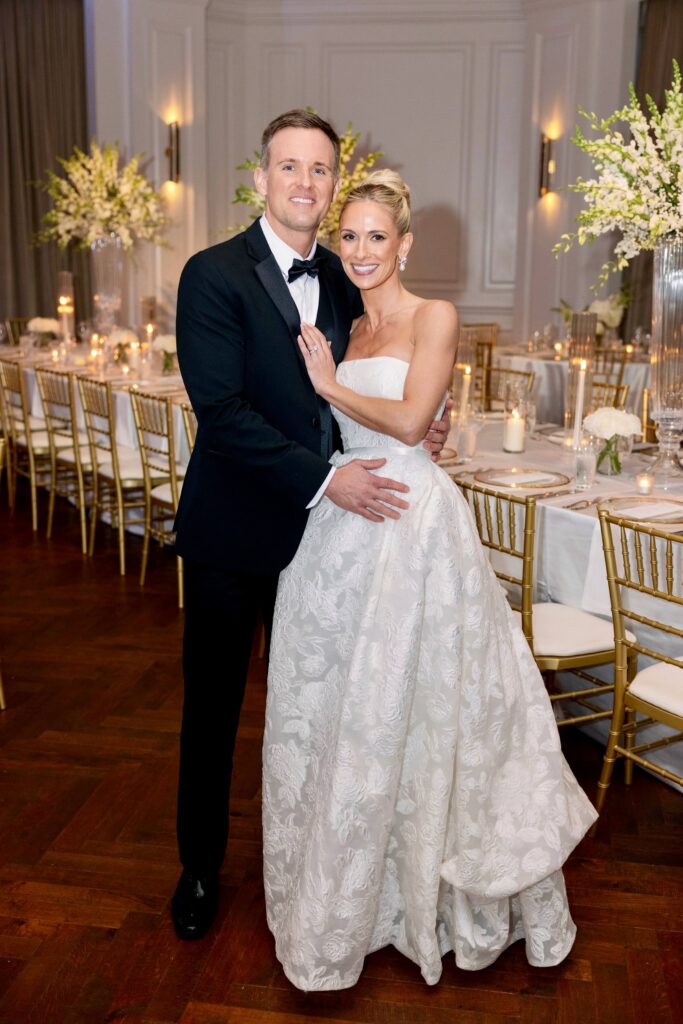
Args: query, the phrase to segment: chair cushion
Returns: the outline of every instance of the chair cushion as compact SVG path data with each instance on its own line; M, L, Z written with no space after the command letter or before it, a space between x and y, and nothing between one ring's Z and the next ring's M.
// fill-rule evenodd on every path
M683 717L683 669L663 662L658 662L637 673L629 689L630 693L670 713Z
M81 465L83 469L90 469L90 450L88 444L81 444L79 447ZM73 446L71 446L66 449L59 451L59 460L70 463L75 463L75 459Z
M129 448L123 449L119 448L117 453L121 480L132 481L139 481L141 487L143 482L143 472L141 459L138 452ZM114 474L112 463L106 452L98 450L98 467L98 472L103 476L113 480Z
M548 602L533 604L533 646L535 655L542 657L574 657L584 654L588 655L613 648L615 643L612 621L603 619L582 610L557 603ZM635 640L634 635L627 630L626 634L629 640ZM518 618L521 626L521 613L514 612Z
M151 493L151 497L157 501L171 506L173 505L171 487L170 483L166 483L152 489ZM178 483L178 494L181 494L183 481L179 478Z

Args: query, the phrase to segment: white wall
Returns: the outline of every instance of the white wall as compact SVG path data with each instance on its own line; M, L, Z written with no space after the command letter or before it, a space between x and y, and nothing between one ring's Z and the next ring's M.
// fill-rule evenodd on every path
M465 321L494 320L520 338L549 319L549 310L561 297L581 305L590 299L589 287L606 255L607 242L554 261L549 250L562 232L569 229L580 200L564 191L540 201L537 196L540 131L557 128L557 184L564 185L586 169L585 158L568 142L580 104L608 114L626 98L626 84L634 73L637 0L127 0L86 0L90 45L92 131L101 141L119 140L127 157L142 150L148 155L147 173L166 193L175 223L169 238L172 250L143 249L131 278L129 319L137 321L137 296L155 293L172 315L179 272L190 253L225 237L224 228L247 218L246 208L230 204L236 184L248 177L234 168L257 147L262 129L271 118L289 107L310 105L343 129L350 118L362 134L359 150L384 149L383 163L400 169L413 191L416 239L405 280L421 294L452 298ZM181 184L166 186L166 122L175 116L181 122Z
M142 243L135 252L135 264L129 267L125 309L128 323L139 323L138 300L141 295L156 295L161 311L161 326L172 326L178 277L188 254L207 245L206 134L206 0L86 0L86 21L89 43L90 89L89 104L91 131L102 143L118 140L126 160L138 152L144 152L143 169L155 186L162 189L173 223L167 235L169 249ZM176 185L168 181L168 161L164 152L168 144L168 122L178 120L181 126L181 182Z
M245 219L245 208L229 205L238 178L233 168L258 145L261 131L272 117L291 107L311 105L343 131L349 119L362 134L358 152L383 149L383 164L398 168L412 188L416 239L404 280L422 294L455 299L465 320L497 320L507 328L511 326L515 276L519 153L523 95L525 27L519 0L327 0L325 4L311 0L253 0L248 5L231 0L212 0L209 9L209 60L208 105L211 128L210 144L218 159L209 159L209 222L219 228ZM234 109L226 116L226 101Z
M574 219L582 204L581 197L565 188L579 176L590 177L592 164L570 141L577 122L591 135L586 121L578 115L578 107L607 116L627 101L627 83L635 77L638 0L524 0L526 19L526 65L520 208L514 315L514 334L521 339L550 320L559 321L550 311L563 298L575 308L581 308L595 297L590 289L596 281L603 263L610 257L614 239L600 238L592 246L578 247L556 260L550 252L562 233L574 230ZM554 191L541 199L537 196L541 132L556 137L557 168Z

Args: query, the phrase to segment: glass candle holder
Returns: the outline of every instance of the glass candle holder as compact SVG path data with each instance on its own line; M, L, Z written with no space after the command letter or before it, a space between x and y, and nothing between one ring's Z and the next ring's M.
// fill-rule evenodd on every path
M60 325L60 332L63 340L68 343L74 336L75 316L73 274L69 271L59 271L57 277L57 313Z
M503 431L503 450L512 453L519 453L525 451L526 417L526 400L521 388L512 382L507 382L505 394L505 405Z
M571 447L576 451L580 446L584 418L591 410L592 374L594 360L597 317L595 313L580 312L572 314L571 330L569 342L569 360L565 401L565 414L564 419L565 435L571 439Z

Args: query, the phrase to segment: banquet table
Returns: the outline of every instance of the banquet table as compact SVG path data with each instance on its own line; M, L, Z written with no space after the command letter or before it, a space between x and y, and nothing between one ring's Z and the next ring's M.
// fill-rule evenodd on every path
M111 382L115 416L117 441L122 446L133 449L138 448L130 391L135 388L147 394L170 397L172 401L174 438L177 461L184 466L188 464L190 452L183 422L181 404L189 400L179 374L165 375L148 370L144 376L135 374L123 375L119 366L107 369L103 379ZM84 362L68 364L54 363L42 354L27 356L14 349L11 353L0 350L2 358L9 358L21 362L30 416L44 418L44 413L35 372L37 366L85 375L98 379L91 366ZM84 428L80 399L76 392L77 414L80 426Z
M528 440L525 453L513 455L502 451L502 422L498 419L488 419L479 433L476 454L469 464L447 464L443 467L456 481L461 473L471 480L477 472L502 467L540 470L562 474L570 478L569 482L558 486L555 494L543 490L537 501L536 544L535 601L555 601L610 619L611 612L597 510L597 499L637 496L634 475L645 470L653 455L634 453L624 460L623 473L617 477L597 476L595 484L584 492L573 491L573 455L561 445L553 443L542 432ZM629 624L641 641L656 647L673 657L683 658L683 642L678 638L657 636L657 642L652 644L652 631L647 627ZM659 763L683 775L683 749L674 745L653 755ZM584 729L604 741L608 731L608 720L588 724ZM652 501L683 501L683 487L672 492L652 494ZM676 570L678 593L683 592L683 558L679 558ZM672 611L671 623L680 625L680 608ZM575 509L567 507L584 500L591 503L587 508ZM449 438L448 445L457 448L457 428ZM611 677L612 668L606 667L595 674ZM661 528L683 533L683 524ZM534 491L516 488L514 493L524 495ZM649 662L640 655L639 667L644 668ZM635 594L634 611L641 597Z
M552 353L530 353L511 348L494 350L493 365L505 369L535 373L534 393L538 421L561 423L563 419L568 372L568 359L556 359ZM627 408L639 415L643 389L649 386L650 365L648 359L633 359L624 365L623 383L629 386Z

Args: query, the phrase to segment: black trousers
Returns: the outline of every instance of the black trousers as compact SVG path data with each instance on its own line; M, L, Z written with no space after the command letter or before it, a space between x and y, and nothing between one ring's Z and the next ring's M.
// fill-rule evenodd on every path
M228 810L234 747L255 628L260 613L270 637L278 575L244 576L185 560L185 626L183 647L184 701L181 732L177 830L180 859L185 869L196 876L218 872L224 857L228 834Z

